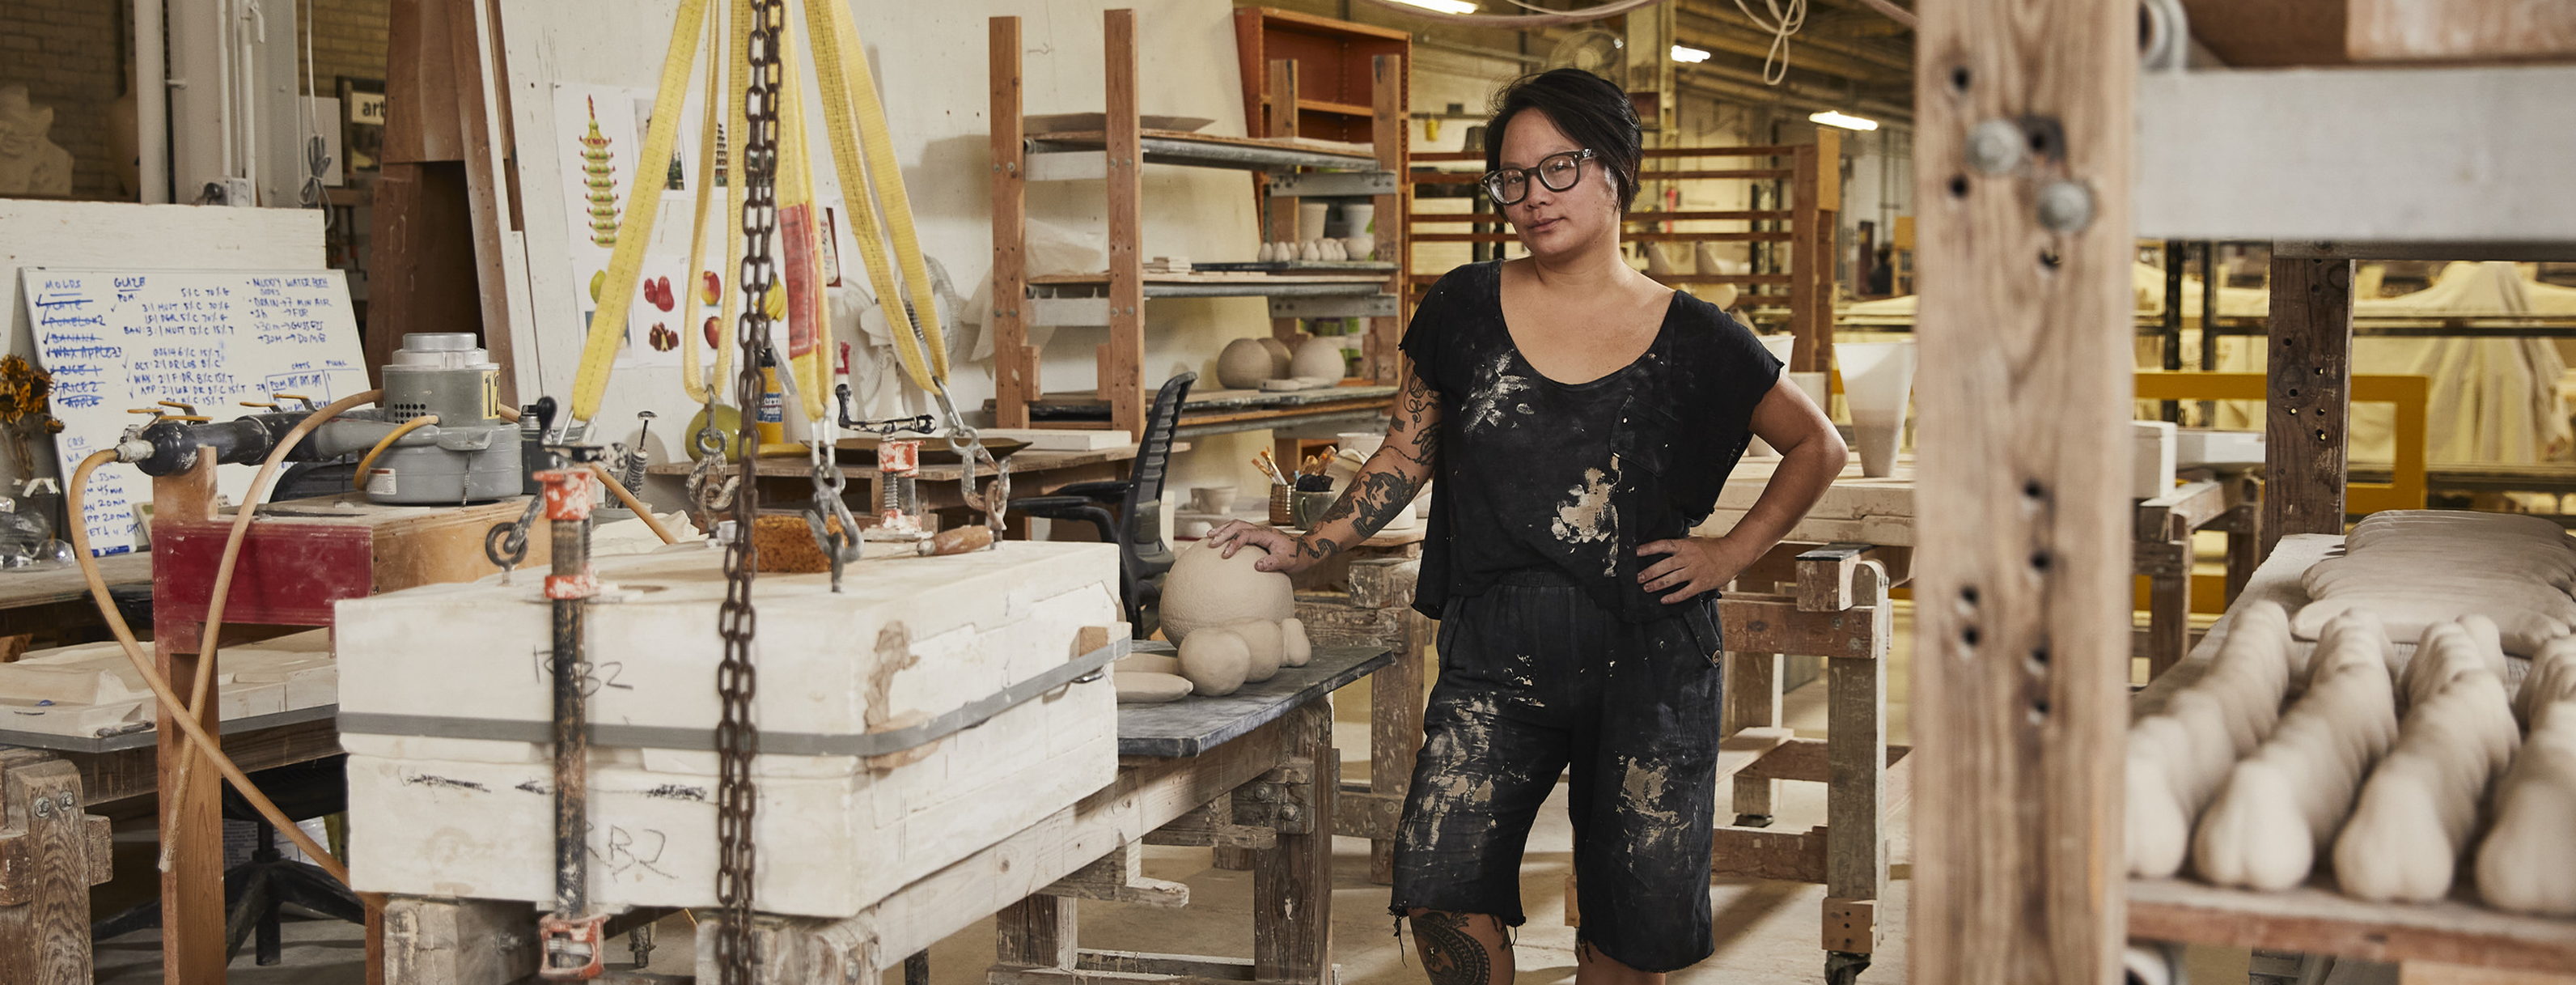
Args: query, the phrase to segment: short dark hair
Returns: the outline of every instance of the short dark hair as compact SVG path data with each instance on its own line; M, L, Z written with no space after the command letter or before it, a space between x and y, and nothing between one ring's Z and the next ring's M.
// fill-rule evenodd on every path
M1622 212L1629 208L1638 191L1642 141L1642 129L1629 95L1602 77L1576 68L1560 68L1515 79L1497 94L1492 115L1485 129L1485 153L1488 172L1500 169L1500 149L1509 122L1524 110L1539 110L1577 143L1594 151L1598 161L1611 173Z

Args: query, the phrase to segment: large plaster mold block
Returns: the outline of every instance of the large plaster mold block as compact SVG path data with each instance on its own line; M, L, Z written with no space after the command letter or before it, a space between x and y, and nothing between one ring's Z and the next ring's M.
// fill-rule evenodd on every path
M823 575L762 575L756 582L759 687L754 711L768 750L756 760L759 909L775 913L845 918L908 883L1015 833L1110 783L1116 769L1115 695L1106 677L1056 688L966 730L908 752L872 758L827 752L836 740L913 726L1064 667L1077 653L1080 629L1117 622L1116 553L1104 545L1007 542L994 552L865 562L851 569L838 596ZM341 603L338 628L351 815L371 836L352 847L352 881L361 890L543 901L551 899L551 753L533 730L550 717L545 655L550 615L529 572L514 581L435 586ZM597 731L589 777L593 900L602 907L714 905L716 667L722 656L715 615L725 589L715 551L601 559L597 574L620 592L589 610L590 718Z

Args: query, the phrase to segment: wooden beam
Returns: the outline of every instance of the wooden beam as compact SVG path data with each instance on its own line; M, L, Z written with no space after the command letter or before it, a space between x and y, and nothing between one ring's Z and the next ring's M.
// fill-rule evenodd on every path
M988 43L993 264L992 285L997 427L1028 428L1028 403L1040 394L1038 350L1029 346L1024 312L1026 299L1024 143L1022 129L1023 97L1021 22L1017 16L990 19Z
M1054 968L1073 968L1078 958L1078 931L1075 900L1046 895L1032 895L996 914L998 938L997 959L1001 964Z
M74 985L91 981L90 898L95 854L104 856L106 847L82 812L78 770L69 763L32 751L11 750L0 762L0 985Z
M1883 896L1888 879L1886 720L1887 643L1893 618L1886 597L1888 582L1882 567L1865 561L1855 567L1850 595L1858 611L1866 611L1874 618L1874 653L1832 657L1827 660L1828 764L1827 811L1827 903L1823 917L1828 938L1840 936L1846 945L1832 950L1862 954L1874 952L1879 928L1873 919L1854 930L1849 905L1838 910L1835 901L1873 901Z
M1256 979L1319 984L1333 979L1330 930L1333 811L1339 761L1331 745L1331 700L1328 694L1290 712L1278 722L1285 725L1280 763L1310 762L1303 778L1284 783L1286 796L1306 805L1310 824L1306 833L1280 835L1276 848L1258 853L1254 868L1253 954Z
M1405 606L1394 610L1402 623L1401 644L1393 661L1370 676L1371 757L1370 784L1375 799L1399 814L1415 768L1423 734L1428 664L1437 634L1438 622L1409 608L1419 559L1406 558L1395 564L1355 563L1352 568L1353 599L1362 598L1362 587L1384 575L1401 574L1402 594L1370 588L1380 601ZM1393 817L1387 817L1383 833L1372 834L1371 865L1372 881L1393 882Z
M1827 878L1828 830L1821 826L1794 833L1721 826L1713 832L1712 876L1769 879L1806 883L1824 883Z
M1410 59L1396 55L1376 55L1371 58L1372 84L1372 144L1380 169L1401 173L1407 172L1406 157L1411 129L1408 105ZM1374 249L1376 258L1397 262L1396 271L1388 276L1386 292L1400 296L1406 271L1408 224L1400 218L1410 211L1411 185L1400 182L1394 194L1373 196L1373 224L1374 231L1353 229L1351 235L1372 234L1375 238ZM1359 375L1383 384L1400 385L1402 368L1399 346L1406 319L1395 317L1370 318L1365 362Z
M1190 894L1187 884L1147 877L1141 874L1141 842L1131 842L1041 890L1039 895L1075 899L1085 899L1166 907L1187 906Z
M382 967L386 981L408 985L475 985L519 980L535 974L539 954L533 929L537 918L534 906L528 902L396 896L384 905Z
M2270 380L2260 556L2267 557L2285 533L2343 533L2350 402L2352 261L2275 258L2271 264L2271 301L2266 358Z
M1732 736L1758 729L1767 730L1781 725L1783 654L1772 652L1746 652L1729 650L1723 661L1724 686L1722 728ZM1738 824L1768 824L1773 812L1777 780L1756 774L1763 761L1758 760L1732 779L1732 808ZM1728 639L1729 646L1739 645L1737 640Z
M1822 656L1864 656L1882 651L1886 636L1876 625L1886 607L1882 605L1835 612L1803 612L1791 596L1739 593L1720 600L1721 629L1727 646L1751 652Z
M2576 56L2576 5L2560 0L2348 0L2345 38L2346 52L2355 61L2416 61L2485 62L2560 59Z
M1916 817L1908 979L1918 985L2087 985L2117 981L2126 937L2120 824L2130 608L2128 458L2133 332L2131 220L2132 92L2138 69L2136 4L2119 1L1955 0L1923 6L1918 45L1915 157L1920 308L1918 513L1943 519L1919 528L1913 725ZM1971 131L2007 126L2013 160L1971 166ZM2043 226L2036 204L2045 190L2086 205Z
M1141 156L1136 19L1132 9L1112 9L1105 12L1107 203L1109 252L1108 263L1110 330L1099 388L1111 403L1111 426L1141 437L1144 433L1143 258L1141 252Z

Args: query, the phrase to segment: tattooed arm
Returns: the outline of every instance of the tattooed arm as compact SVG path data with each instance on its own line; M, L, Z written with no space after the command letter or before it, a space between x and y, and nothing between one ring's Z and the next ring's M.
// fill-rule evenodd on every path
M1233 521L1211 533L1205 543L1222 549L1228 558L1245 543L1261 547L1270 555L1255 564L1260 570L1299 571L1368 538L1409 505L1432 476L1439 451L1441 412L1437 393L1426 384L1418 370L1408 364L1407 380L1398 397L1385 442L1351 479L1343 493L1304 536L1292 538L1271 528Z

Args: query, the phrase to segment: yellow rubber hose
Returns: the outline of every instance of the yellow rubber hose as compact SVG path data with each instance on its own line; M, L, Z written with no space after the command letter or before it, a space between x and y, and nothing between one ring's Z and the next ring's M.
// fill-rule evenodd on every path
M593 311L569 409L573 420L586 423L596 415L623 336L629 307L638 287L646 247L650 239L664 183L658 176L672 154L695 54L703 27L707 0L681 0L666 55L650 122L635 168L636 180L632 182L597 310Z
M316 862L328 874L345 885L349 881L345 868L262 794L210 738L145 655L130 628L117 609L91 551L87 529L81 519L80 500L88 478L97 467L117 458L112 449L93 453L78 466L72 479L69 503L73 519L69 525L77 562L103 615L134 666L196 750L208 757L254 808Z
M340 399L319 409L294 426L271 451L247 491L230 530L209 601L188 708L202 708L209 695L224 613L240 550L257 507L287 454L307 435L332 418L356 406L381 399L382 390L369 390ZM170 810L183 803L192 784L196 754L183 752L174 780ZM173 844L165 842L161 865L166 870ZM77 551L82 559L88 558L85 545ZM75 508L73 516L81 515Z
M363 490L371 467L381 454L402 437L419 428L439 423L439 415L429 414L406 421L377 442L370 449L360 460L352 480L352 488Z

